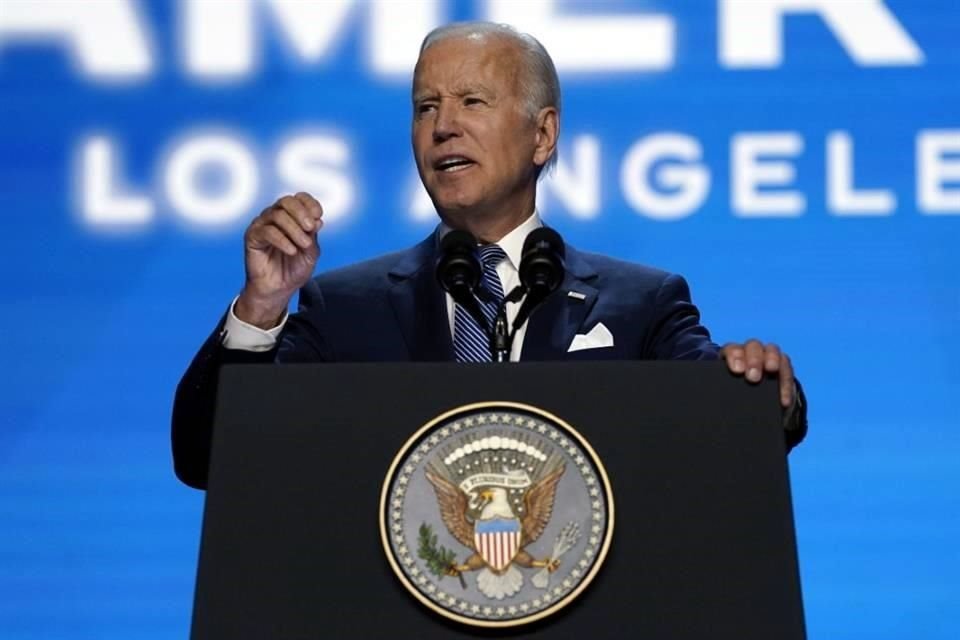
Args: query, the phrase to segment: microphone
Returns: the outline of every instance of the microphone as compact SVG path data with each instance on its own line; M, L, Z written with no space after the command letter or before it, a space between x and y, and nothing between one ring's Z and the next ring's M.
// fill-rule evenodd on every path
M545 227L540 227L529 234L525 241L519 271L521 281L531 294L545 296L555 290L562 282L565 272L564 260L565 256L565 246L561 237L555 230Z
M474 293L480 283L482 272L482 267L476 255L476 241L472 234L463 230L451 230L441 239L436 267L436 274L441 287L476 320L490 336L490 328L480 309Z
M530 232L525 241L519 271L519 277L527 295L515 318L512 333L524 324L532 312L554 291L559 287L565 277L565 245L560 235L552 228L542 227Z

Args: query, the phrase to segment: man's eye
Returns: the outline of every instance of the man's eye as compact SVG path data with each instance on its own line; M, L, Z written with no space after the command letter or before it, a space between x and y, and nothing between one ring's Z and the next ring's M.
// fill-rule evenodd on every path
M435 105L431 103L423 103L418 105L416 110L417 114L425 114L431 112L435 110Z
M465 106L470 106L481 105L486 104L484 100L480 98L474 97L467 97L464 101Z

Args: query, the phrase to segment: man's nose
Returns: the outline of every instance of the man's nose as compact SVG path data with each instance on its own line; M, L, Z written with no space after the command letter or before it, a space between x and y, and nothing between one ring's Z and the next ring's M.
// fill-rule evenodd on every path
M438 109L434 123L433 139L436 144L447 140L453 137L458 137L461 133L458 115L458 111L455 106L447 104L441 104Z

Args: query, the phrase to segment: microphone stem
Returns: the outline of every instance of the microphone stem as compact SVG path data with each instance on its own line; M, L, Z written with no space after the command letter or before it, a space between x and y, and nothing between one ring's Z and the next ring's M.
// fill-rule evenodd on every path
M502 301L499 307L494 324L491 349L495 362L509 362L512 338L508 330L505 309L506 301Z
M491 351L494 362L509 362L512 345L516 332L516 325L511 332L506 315L506 305L510 302L518 302L526 293L525 287L519 285L503 298L498 307L493 328L490 338L491 342Z

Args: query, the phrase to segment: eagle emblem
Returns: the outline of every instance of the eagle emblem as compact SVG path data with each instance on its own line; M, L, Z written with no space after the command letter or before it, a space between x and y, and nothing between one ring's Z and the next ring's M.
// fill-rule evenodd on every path
M558 462L532 484L527 472L504 468L502 473L482 472L467 478L459 486L455 485L437 469L428 467L425 474L435 490L443 522L453 537L473 552L464 562L446 568L449 574L455 577L465 572L478 571L477 585L481 593L492 599L501 600L518 592L523 584L523 575L514 565L529 568L545 568L551 573L558 568L560 559L551 557L537 559L526 550L528 546L537 541L550 521L558 483L564 472L564 465ZM510 500L510 491L519 497Z
M388 559L404 586L422 602L445 616L466 623L489 627L517 625L541 618L570 603L594 577L605 557L612 535L612 496L606 474L595 453L573 428L551 415L527 405L500 402L470 405L436 418L412 436L394 460L381 493L381 535Z

